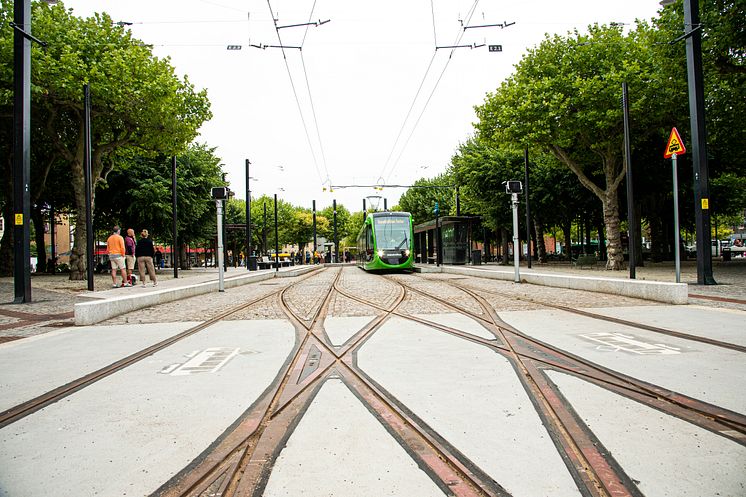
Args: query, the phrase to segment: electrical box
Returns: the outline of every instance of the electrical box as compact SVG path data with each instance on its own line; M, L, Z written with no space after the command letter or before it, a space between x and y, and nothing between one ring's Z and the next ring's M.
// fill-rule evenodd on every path
M213 187L211 190L211 197L216 200L223 200L227 199L230 195L230 189L227 187Z

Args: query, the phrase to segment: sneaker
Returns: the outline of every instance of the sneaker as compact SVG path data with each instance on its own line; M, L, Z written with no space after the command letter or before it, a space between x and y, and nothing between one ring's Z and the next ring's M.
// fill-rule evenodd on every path
M127 283L122 286L126 287L130 287L133 286L129 283Z
M117 284L113 284L112 287L113 288L118 288L118 285Z
M157 286L157 282L154 282L153 285L154 287Z

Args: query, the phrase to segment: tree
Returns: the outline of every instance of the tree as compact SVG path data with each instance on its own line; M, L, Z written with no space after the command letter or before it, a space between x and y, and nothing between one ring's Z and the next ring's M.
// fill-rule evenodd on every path
M479 119L477 127L483 138L504 145L521 149L526 145L537 146L554 156L574 173L582 185L601 200L608 244L607 269L622 269L624 260L621 243L619 209L619 188L624 178L622 109L620 102L622 81L638 90L630 111L638 116L635 126L641 132L651 132L650 122L655 119L657 110L667 103L664 81L657 77L654 57L649 46L640 40L646 37L648 26L642 24L625 36L620 27L590 26L587 36L576 31L566 36L549 36L537 47L528 51L516 68L516 72L493 93L489 94L484 104L476 108Z
M435 218L433 210L437 201L439 210L441 216L455 214L455 179L449 173L443 173L431 179L425 178L418 179L400 198L398 206L401 210L412 214L414 224L423 223Z
M44 50L34 44L32 72L32 104L43 116L44 131L51 147L66 163L78 213L84 212L85 202L83 167L83 83L89 83L92 96L92 172L94 184L104 180L110 172L118 167L115 151L128 147L172 155L182 150L196 135L201 123L210 118L209 105L205 91L197 92L186 77L182 82L175 74L169 60L154 57L150 48L132 37L128 31L112 22L108 15L102 13L86 19L76 18L60 4L50 6L43 2L33 2L33 34L49 44ZM86 241L84 216L78 214L74 250L71 262L71 279L84 279ZM2 71L2 88L9 88L8 78L10 71ZM5 35L0 53L5 58L9 52L5 47L10 37ZM7 106L9 96L7 91L0 95ZM3 67L12 67L7 58Z

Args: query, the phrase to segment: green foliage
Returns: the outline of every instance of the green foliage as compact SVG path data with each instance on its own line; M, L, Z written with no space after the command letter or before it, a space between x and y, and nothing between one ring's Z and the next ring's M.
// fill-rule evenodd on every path
M172 228L171 158L161 156L153 158L140 156L128 157L120 156L118 160L120 167L109 175L106 181L101 183L97 190L97 207L99 214L96 218L96 227L105 228L118 223L124 227L133 227L138 234L141 228L147 228L155 240L170 241ZM220 161L214 154L214 150L205 145L195 144L177 157L177 221L179 239L183 242L200 242L213 239L216 227L216 216L215 205L210 195L211 188L222 184ZM234 199L228 202L228 223L245 223L245 208Z
M421 178L414 182L414 187L409 189L401 196L397 208L413 215L413 224L420 224L435 218L433 210L437 201L441 216L455 215L456 204L455 199L455 179L450 173L444 173L431 179Z

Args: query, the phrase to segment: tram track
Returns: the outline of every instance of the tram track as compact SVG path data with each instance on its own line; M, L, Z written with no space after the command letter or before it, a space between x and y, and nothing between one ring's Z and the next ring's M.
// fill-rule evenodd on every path
M188 329L129 355L108 365L15 406L11 407L0 413L0 428L7 426L71 395L154 354L166 348L219 322L232 315L255 305L280 293L284 289L276 289L267 294L236 305ZM313 276L315 271L301 277L288 286L293 286Z
M399 281L411 290L484 324L490 321L504 345L502 346L446 326L413 316L402 316L492 348L511 358L515 368L541 416L555 427L552 434L560 433L565 452L576 464L576 468L592 495L639 495L637 488L572 409L559 390L543 372L548 368L571 374L617 393L694 424L746 446L746 418L741 415L613 371L529 337L502 321L485 299L472 290L446 282L437 282L450 284L478 300L489 319L465 309L448 300ZM619 482L626 482L623 490L619 486ZM593 470L588 474L583 468Z
M283 374L283 380L273 389L272 400L262 409L261 420L244 440L231 448L219 448L203 458L203 462L163 487L156 495L170 497L218 495L223 496L260 496L267 484L274 461L316 394L327 379L340 379L365 404L429 471L434 479L447 495L468 497L483 496L509 497L508 493L484 474L478 471L425 429L355 365L354 352L383 325L405 298L407 290L402 286L399 295L388 308L378 307L381 313L359 331L342 346L337 348L327 343L323 328L323 324L333 292L360 301L357 297L340 288L338 282L340 270L321 306L316 310L313 320L305 320L292 309L284 295L281 298L283 309L291 323L302 336L302 342ZM313 374L303 377L304 366L311 359L313 346L323 353L315 357L318 367ZM292 379L299 380L294 386Z
M646 404L731 439L742 445L746 445L746 416L681 394L615 371L541 341L523 333L501 320L492 307L477 292L482 290L467 288L461 285L439 280L438 283L450 285L483 300L484 311L492 315L496 326L524 342L526 352L522 354L529 359L543 363L547 366L588 380ZM416 288L411 289L418 292L474 319L485 322L484 316L476 315L437 296Z

